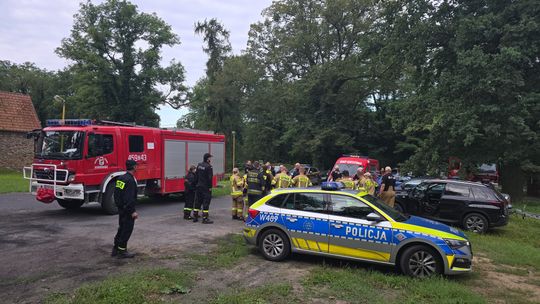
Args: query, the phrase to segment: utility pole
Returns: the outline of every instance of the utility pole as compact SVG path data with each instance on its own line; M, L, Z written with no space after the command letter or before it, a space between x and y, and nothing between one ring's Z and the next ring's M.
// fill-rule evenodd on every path
M236 132L234 131L232 131L232 168L236 167L235 166L235 136Z

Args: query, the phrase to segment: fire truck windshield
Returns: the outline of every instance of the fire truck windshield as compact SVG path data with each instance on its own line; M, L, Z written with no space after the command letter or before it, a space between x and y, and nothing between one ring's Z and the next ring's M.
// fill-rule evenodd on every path
M36 143L35 150L35 156L44 159L80 159L82 155L84 132L76 131L46 131L41 133L41 135Z

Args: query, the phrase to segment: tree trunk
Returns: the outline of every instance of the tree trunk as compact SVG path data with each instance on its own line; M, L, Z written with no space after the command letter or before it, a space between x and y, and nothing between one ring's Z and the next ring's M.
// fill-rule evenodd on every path
M538 173L532 173L528 176L527 181L527 195L530 196L536 197L540 197L540 174Z
M524 197L523 188L526 181L526 177L519 163L505 163L501 166L500 175L501 173L500 180L502 187L502 192L506 193L510 195L513 202L519 201Z

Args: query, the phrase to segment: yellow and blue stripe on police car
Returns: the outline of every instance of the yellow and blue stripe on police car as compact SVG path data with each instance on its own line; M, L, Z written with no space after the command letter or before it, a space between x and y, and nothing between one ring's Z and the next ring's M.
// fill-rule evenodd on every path
M438 231L434 221L433 227L417 226L415 220L410 223L404 222L385 221L375 225L367 224L361 220L345 217L332 216L327 214L294 210L282 209L262 204L255 206L260 213L254 218L248 218L244 235L254 237L259 227L273 225L286 228L293 248L297 250L310 251L384 262L393 262L392 257L397 253L397 249L402 242L421 239L434 245L441 249L447 257L448 265L451 265L455 254L468 254L451 248L444 241L444 237L461 238L453 231Z

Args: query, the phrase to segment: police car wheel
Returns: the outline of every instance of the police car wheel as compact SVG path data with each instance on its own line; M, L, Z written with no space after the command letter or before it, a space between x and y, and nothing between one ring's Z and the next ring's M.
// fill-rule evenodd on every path
M487 231L488 227L488 223L487 219L483 215L476 213L472 213L466 215L463 220L463 227L467 230L476 233L483 233Z
M423 245L416 245L406 249L401 256L400 261L400 268L403 273L412 277L424 278L443 273L443 266L439 256L433 249Z
M62 207L69 210L77 209L81 207L83 205L84 201L82 200L73 200L57 199L58 204Z
M112 215L118 214L118 209L115 203L114 198L114 192L115 188L114 187L115 182L114 180L108 183L105 193L103 195L101 203L102 208L107 214Z
M265 259L273 261L280 261L285 259L289 255L290 251L290 245L289 241L287 237L283 232L276 229L271 229L264 232L260 238L259 247L260 250Z

